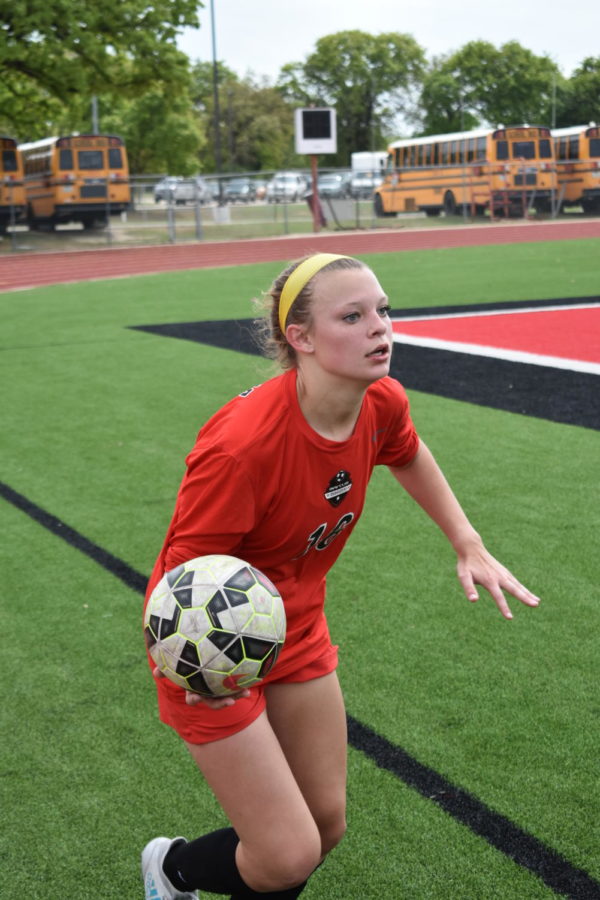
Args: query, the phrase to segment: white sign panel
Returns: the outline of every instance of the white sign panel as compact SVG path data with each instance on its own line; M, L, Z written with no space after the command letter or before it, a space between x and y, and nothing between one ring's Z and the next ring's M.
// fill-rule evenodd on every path
M337 137L336 112L334 108L296 108L295 113L295 144L297 153L312 155L337 153Z

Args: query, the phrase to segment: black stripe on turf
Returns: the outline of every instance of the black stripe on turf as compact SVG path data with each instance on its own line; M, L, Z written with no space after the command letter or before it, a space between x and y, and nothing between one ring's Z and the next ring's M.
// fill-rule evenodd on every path
M22 511L49 531L89 557L123 582L129 587L143 594L147 584L148 578L130 567L123 561L91 541L56 517L44 510L4 483L0 481L0 496L4 497L11 504Z
M351 746L371 759L377 766L390 772L423 796L439 805L450 815L517 863L537 876L556 892L565 894L572 900L600 900L600 883L595 881L584 871L575 867L554 850L488 807L471 794L453 785L435 772L348 714L348 739ZM49 531L92 559L135 591L143 595L148 579L121 560L103 549L60 520L0 481L0 495Z
M600 885L584 871L575 867L554 850L523 830L464 790L450 783L438 773L419 762L407 753L348 715L349 744L375 762L377 766L395 775L407 785L438 805L446 812L524 868L536 875L557 893L564 894L572 900L597 900L600 896Z
M446 350L404 344L398 345L392 359L390 374L397 378L406 388L510 412L593 429L600 429L600 376L587 373L511 361ZM131 326L137 330L163 336L193 341L225 349L256 355L260 352L252 331L252 319L235 319L231 320L172 323L157 325ZM547 306L575 306L583 303L600 304L600 296L548 300L514 301L486 304L395 310L390 313L392 318L468 312L528 309Z

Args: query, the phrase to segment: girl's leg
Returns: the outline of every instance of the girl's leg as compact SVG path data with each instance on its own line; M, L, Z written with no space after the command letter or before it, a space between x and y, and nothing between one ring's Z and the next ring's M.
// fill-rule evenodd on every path
M239 874L245 884L256 891L269 892L290 888L303 882L319 863L321 856L321 842L318 829L266 714L262 715L243 731L222 740L200 745L186 745L231 823L239 841L235 850L235 860ZM196 859L193 869L201 872L202 860ZM203 883L198 879L194 886L202 889ZM226 893L230 888L226 886L221 892Z
M242 732L220 741L202 745L187 746L234 827L176 847L168 853L165 869L175 883L243 898L245 887L277 896L297 896L302 888L292 889L306 880L323 857L342 838L345 828L346 719L337 677L333 674L305 683L267 686L267 711Z
M345 833L347 737L346 713L337 674L333 672L326 676L303 683L275 684L266 686L267 714L297 783L319 830L322 858L337 845Z

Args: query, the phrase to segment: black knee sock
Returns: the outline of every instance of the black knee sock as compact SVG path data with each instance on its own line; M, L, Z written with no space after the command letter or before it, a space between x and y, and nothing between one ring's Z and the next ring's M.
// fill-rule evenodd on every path
M231 894L231 900L252 900L252 898L271 898L271 900L296 900L305 886L306 882L289 890L264 893L255 891L248 887L241 877L235 859L235 851L239 840L233 828L225 828L211 833L189 842L179 842L171 847L163 861L163 870L174 886L181 891L190 891L196 889L214 893Z

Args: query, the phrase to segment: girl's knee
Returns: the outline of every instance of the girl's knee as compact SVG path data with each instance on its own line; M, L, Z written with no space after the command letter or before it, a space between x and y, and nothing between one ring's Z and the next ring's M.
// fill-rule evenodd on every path
M322 855L324 856L336 847L342 840L346 832L346 808L345 795L332 799L330 803L321 807L316 814L315 819L320 834L322 850Z
M345 817L342 816L324 826L321 830L321 835L322 855L325 856L339 844L345 835L347 828Z
M241 872L243 878L253 890L260 892L268 892L285 890L298 886L307 880L320 862L322 857L321 841L315 828L315 835L305 835L302 839L290 840L283 847L279 846L276 852L267 853L259 859L243 853L245 863Z

